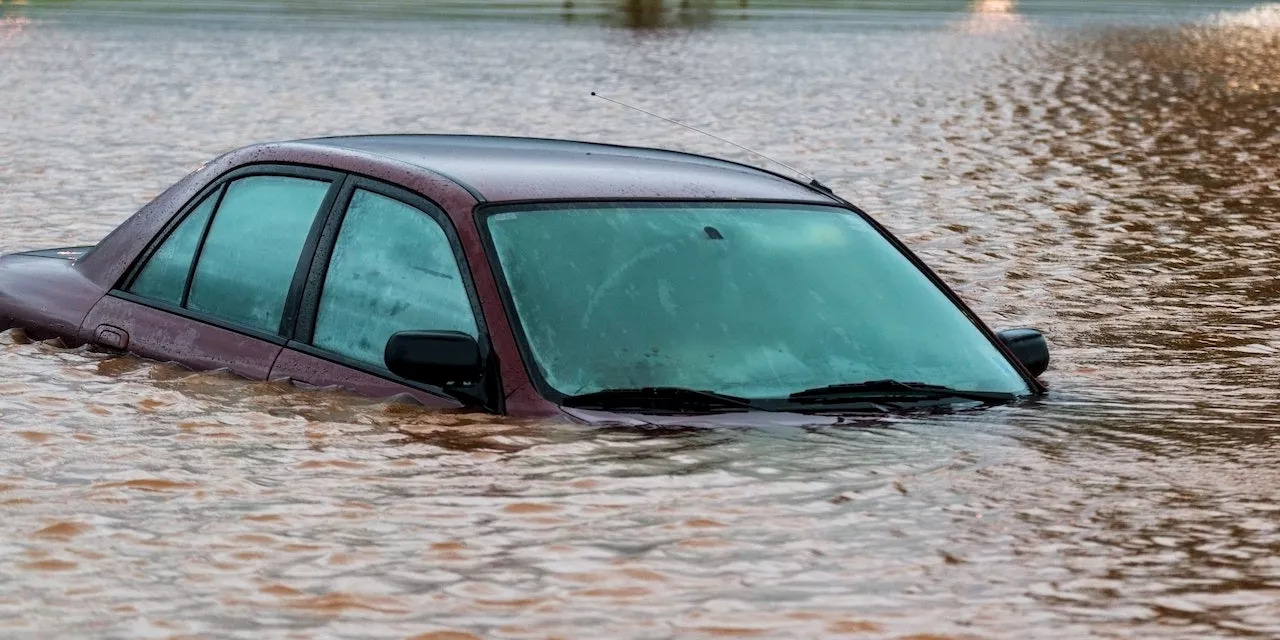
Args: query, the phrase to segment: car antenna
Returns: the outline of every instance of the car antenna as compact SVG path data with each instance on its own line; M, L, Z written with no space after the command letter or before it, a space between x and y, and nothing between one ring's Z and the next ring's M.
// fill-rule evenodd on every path
M786 168L810 181L809 185L828 193L834 193L831 189L812 176L790 165L770 157L764 154L703 130L611 98L602 95L592 90L590 95L620 106L642 113L710 137L760 157L768 161Z

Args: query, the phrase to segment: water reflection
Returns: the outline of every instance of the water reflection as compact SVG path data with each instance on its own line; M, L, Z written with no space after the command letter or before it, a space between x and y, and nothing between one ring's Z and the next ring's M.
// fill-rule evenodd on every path
M1078 177L1060 177L1106 205L1091 213L1097 223L1081 231L1107 250L1088 270L1109 281L1106 289L1127 299L1125 316L1110 316L1119 327L1088 313L1100 344L1147 346L1140 359L1186 358L1190 362L1214 362L1224 353L1270 355L1276 350L1276 254L1280 207L1280 130L1280 31L1266 28L1206 26L1175 30L1115 30L1089 40L1087 54L1071 48L1058 60L1063 66L1062 82L1051 90L1073 97L1045 112L1053 130L1074 132L1068 137L1045 141L1053 154L1079 169ZM1245 382L1263 371L1249 365L1208 375L1226 375L1230 384ZM1089 55L1089 66L1081 65L1081 55Z
M1016 277L1071 283L1058 322L1093 363L1128 370L1118 395L1068 409L1080 417L1056 423L1068 440L1028 436L1026 444L1079 471L1080 483L1056 484L1045 508L1024 512L1036 533L1021 540L1023 560L1060 567L1056 577L1028 590L1048 607L1071 606L1076 620L1092 619L1186 635L1275 634L1280 620L1270 582L1270 561L1280 550L1271 497L1245 489L1275 482L1277 388L1271 375L1280 345L1276 281L1280 202L1275 186L1280 168L1280 70L1276 30L1226 15L1202 25L1170 29L1114 29L1067 37L1032 63L1048 66L1027 82L1011 83L988 94L987 123L1002 122L1001 129L984 143L1026 155L1024 178L1054 188L1051 201L1072 243L1085 251L1074 258L1055 257L1057 248L1026 242ZM1101 545L1124 560L1116 564L1059 563L1044 555L1053 546ZM1100 492L1132 496L1135 482L1145 497L1135 502L1096 500ZM1101 388L1109 381L1090 377Z
M713 0L621 0L616 13L620 26L633 29L690 28L709 26L722 11L717 9ZM570 10L571 3L566 3L566 13ZM746 0L741 3L746 7Z
M17 12L16 8L10 9L2 4L0 4L0 46L2 46L20 34L25 29L31 25L31 19Z
M245 636L492 637L781 637L1271 637L1280 634L1277 512L1280 333L1276 283L1280 238L1277 36L1266 7L1247 7L1174 28L1056 28L1049 20L1002 35L1032 4L972 3L977 29L870 29L776 22L766 29L701 29L666 38L620 37L616 30L514 25L288 23L265 30L213 29L192 22L83 24L51 18L11 36L0 71L5 100L0 167L0 250L92 242L170 181L216 153L248 141L356 131L419 130L553 135L673 147L732 157L733 150L674 128L641 126L584 97L599 84L810 169L898 231L997 326L1041 326L1054 346L1053 394L1041 402L974 413L812 429L588 429L422 409L35 343L0 332L0 576L0 636Z
M967 16L956 25L958 29L965 32L978 34L985 33L994 33L1026 30L1029 26L1027 20L1017 10L1018 0L973 0Z

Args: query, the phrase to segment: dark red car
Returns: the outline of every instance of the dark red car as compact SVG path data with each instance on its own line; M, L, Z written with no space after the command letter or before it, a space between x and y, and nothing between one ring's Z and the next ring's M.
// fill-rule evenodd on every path
M410 394L429 406L474 408L520 416L570 415L579 419L742 414L761 420L1007 401L1044 392L1036 378L1049 363L1041 334L1028 328L995 335L917 258L866 214L821 186L723 160L668 151L556 140L468 136L396 135L325 138L251 146L223 155L171 187L94 246L26 252L0 257L0 330L18 326L35 338L57 338L203 369L225 368L252 379L290 379L306 385L343 387L372 396Z

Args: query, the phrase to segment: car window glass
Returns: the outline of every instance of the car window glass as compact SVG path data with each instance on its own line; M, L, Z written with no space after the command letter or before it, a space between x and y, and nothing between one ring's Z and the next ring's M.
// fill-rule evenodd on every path
M316 320L313 345L366 364L384 368L384 346L394 333L407 330L455 330L478 336L477 326L452 246L440 225L429 215L404 203L367 191L357 190L342 224L325 281Z
M608 389L674 386L760 398L776 398L813 387L888 379L1019 394L1028 390L1021 376L964 312L909 259L864 219L842 209L793 205L672 205L586 205L500 213L488 218L489 230L535 365L549 385L567 396Z
M171 234L149 260L128 289L130 293L151 299L180 305L190 267L196 248L216 201L215 194L205 198Z
M285 302L301 252L329 186L329 182L281 176L255 176L238 180L230 184L215 216L200 254L188 298L188 308L247 326L274 333L278 331Z

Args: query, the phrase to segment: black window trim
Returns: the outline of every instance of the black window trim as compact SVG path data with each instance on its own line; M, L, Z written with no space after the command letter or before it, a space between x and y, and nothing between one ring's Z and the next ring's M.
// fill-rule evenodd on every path
M188 201L162 228L139 254L112 289L128 292L149 262L182 223L201 205L210 198L214 198L214 208L210 215L210 221L221 202L225 189L225 182L217 181L208 185ZM179 297L180 302L184 300L197 255L193 254L192 262L188 266L188 273L183 292ZM196 254L200 251L205 232L209 226L207 222L197 243Z
M789 199L752 199L622 198L607 198L543 199L477 203L472 210L483 246L484 253L496 281L500 302L523 361L527 377L542 397L559 406L567 396L549 384L532 352L524 325L516 309L506 274L502 267L490 231L488 219L496 214L515 211L559 210L571 207L610 206L646 206L658 208L664 206L720 206L751 207L788 206L831 209L859 217L894 247L951 301L1007 360L1027 385L1031 396L1043 394L1047 390L1041 381L1030 375L988 325L926 264L899 239L863 210L845 201L831 203Z
M131 264L109 295L216 327L283 346L290 337L305 275L304 264L309 270L321 229L332 215L336 199L349 177L344 172L312 166L277 163L262 163L242 166L222 174L185 203ZM186 307L196 266L203 250L203 246L230 183L240 179L258 176L276 176L316 180L329 183L328 189L318 209L299 257L284 304L280 325L274 333L194 310ZM217 201L203 230L190 264L179 305L140 296L128 291L145 266L172 233L209 197L216 194Z
M183 289L179 297L179 307L186 309L188 304L190 292L196 269L203 251L204 244L211 228L213 220L221 206L228 189L230 181L219 184L213 207L200 233L184 280ZM185 214L182 222L204 202L202 201ZM170 235L182 224L180 222L170 230ZM138 270L140 274L146 263ZM157 245L157 250L164 244ZM130 288L134 283L130 281Z
M351 174L344 183L317 238L296 305L296 317L286 348L446 399L458 400L441 388L405 379L382 367L374 366L313 345L314 331L321 298L333 252L350 204L357 190L364 190L402 203L431 218L443 231L453 252L476 324L482 357L487 361L493 360L493 352L486 323L469 261L452 219L441 205L418 193L366 176ZM503 394L498 392L490 399L498 405L493 409L502 414ZM495 377L490 382L501 384L496 374L486 374Z

